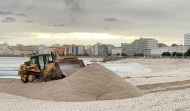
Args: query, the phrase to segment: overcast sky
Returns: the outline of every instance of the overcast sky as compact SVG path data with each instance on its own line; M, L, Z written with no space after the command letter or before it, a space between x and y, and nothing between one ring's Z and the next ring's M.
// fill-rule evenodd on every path
M114 45L118 46L122 43L131 43L134 39L138 39L139 37L148 38L156 38L159 42L169 44L176 43L180 43L180 41L183 41L184 33L190 32L190 0L0 0L0 43L7 42L12 45L19 44L23 44L27 45L32 44L44 44L49 45L58 43L61 44L71 44L92 45L97 42L114 44Z

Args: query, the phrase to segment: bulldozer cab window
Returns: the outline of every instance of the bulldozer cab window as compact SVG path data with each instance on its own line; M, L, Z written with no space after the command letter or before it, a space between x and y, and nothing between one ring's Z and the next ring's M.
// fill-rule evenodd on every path
M44 56L43 60L44 58L44 62L45 64L49 62L49 58L48 55L44 55L43 58Z
M44 70L45 69L45 65L44 61L43 56L38 56L39 68L40 70Z
M32 64L37 64L37 57L33 57L32 60Z

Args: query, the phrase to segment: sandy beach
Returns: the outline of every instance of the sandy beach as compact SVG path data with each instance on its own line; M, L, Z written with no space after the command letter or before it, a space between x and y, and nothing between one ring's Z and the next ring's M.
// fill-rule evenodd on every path
M143 73L143 70L142 68L142 73L130 74L122 74L119 76L126 78L126 80L136 86L138 85L151 84L161 83L172 82L177 81L190 80L190 76L189 74L190 70L189 66L190 64L190 60L188 59L170 59L165 58L161 59L131 59L119 60L119 62L135 63L139 63L145 66L144 68L145 68L144 70L148 70L146 68L151 69L151 72L145 73Z
M51 110L74 111L130 111L163 111L167 110L176 111L190 111L190 74L189 76L190 68L188 67L190 64L190 59L126 59L124 60L120 60L116 62L139 63L145 66L142 67L142 72L133 74L121 74L119 75L128 82L142 90L145 94L145 95L138 97L126 99L108 100L93 101L81 102L64 102L62 101L58 102L46 100L40 100L28 98L17 95L9 94L4 92L0 92L0 110L4 111L5 110L41 110ZM143 73L143 70L148 70L152 70L147 73Z

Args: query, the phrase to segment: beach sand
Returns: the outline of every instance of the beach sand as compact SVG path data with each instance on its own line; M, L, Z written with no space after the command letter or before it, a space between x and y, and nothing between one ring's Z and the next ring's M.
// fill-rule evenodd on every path
M62 102L48 101L32 99L0 92L0 109L3 110L43 110L51 110L74 111L117 111L154 111L158 110L161 111L165 110L178 111L189 111L190 109L190 69L189 67L190 63L190 59L127 59L123 60L119 60L119 62L124 62L139 63L145 65L145 68L151 69L152 71L147 73L143 73L144 67L142 67L142 73L130 74L123 74L119 75L129 82L145 92L146 94L142 96L133 98L126 99L110 100L93 101L83 102Z
M134 63L139 63L143 65L145 65L144 66L141 73L131 74L120 74L121 77L126 78L126 80L136 86L139 85L151 84L162 83L179 81L190 80L190 67L189 69L190 63L190 59L173 59L164 58L160 59L131 59L119 60L119 62ZM152 72L144 73L143 74L143 70L147 70L147 68L152 70L150 71Z

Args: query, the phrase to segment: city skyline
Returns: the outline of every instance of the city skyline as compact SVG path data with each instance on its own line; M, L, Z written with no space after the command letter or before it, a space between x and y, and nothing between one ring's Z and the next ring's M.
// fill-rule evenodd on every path
M190 8L188 5L190 1L186 0L180 0L182 1L174 0L143 0L139 1L135 0L98 0L94 1L82 0L58 0L54 1L50 0L43 0L39 1L35 0L7 0L5 1L1 0L0 9L0 43L7 42L12 45L21 44L27 45L28 44L33 45L46 44L44 45L61 44L73 44L92 45L98 42L108 44L112 44L116 46L120 46L120 43L131 43L132 41L141 37L146 38L154 38L160 42L165 44L170 45L174 43L181 44L181 41L183 41L184 33L188 33L190 28L189 23L190 14L189 16Z

